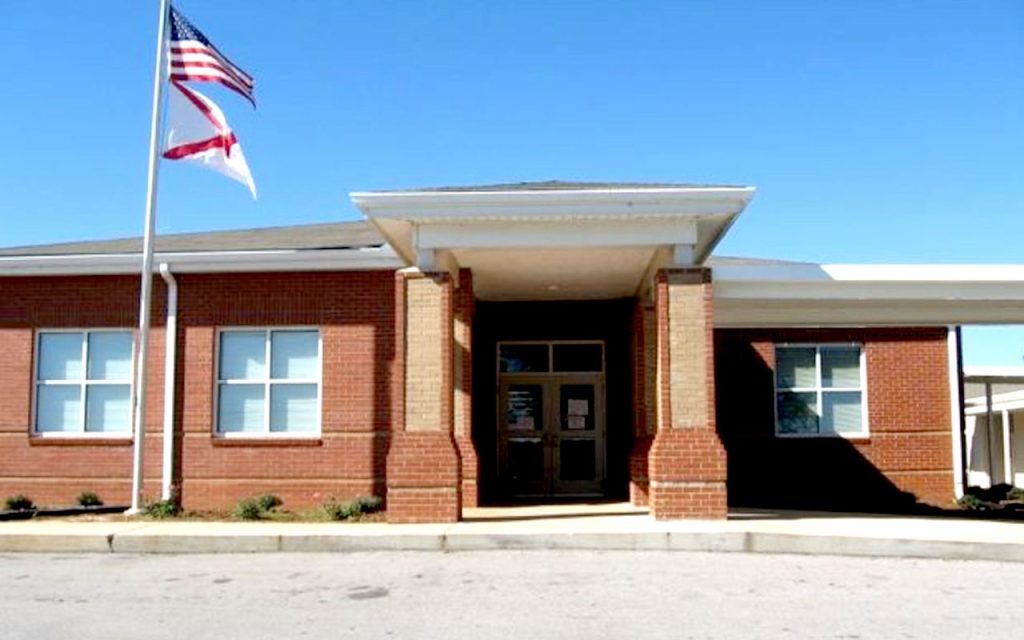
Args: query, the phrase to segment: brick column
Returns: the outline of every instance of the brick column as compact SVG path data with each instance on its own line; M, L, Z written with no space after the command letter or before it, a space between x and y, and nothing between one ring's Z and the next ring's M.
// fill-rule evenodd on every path
M461 470L453 432L453 326L454 304L451 277L446 273L424 273L416 271L402 271L397 274L396 291L396 352L400 361L395 368L403 374L401 384L396 385L395 419L387 461L387 516L389 522L454 522L461 518Z
M656 395L656 355L655 314L653 305L639 300L634 311L632 334L633 366L633 430L634 442L629 461L630 475L630 501L634 506L647 506L649 499L649 452L652 442L657 416L655 399Z
M656 278L657 388L658 425L649 458L651 512L657 519L692 518L725 518L727 513L726 494L726 454L716 430L715 420L712 309L713 305L710 270L703 268L660 270Z
M466 268L459 271L459 286L455 292L454 327L454 430L456 446L461 462L462 477L461 484L462 495L461 499L463 507L476 507L479 503L479 463L472 436L472 326L475 309L475 300L473 292L472 272Z

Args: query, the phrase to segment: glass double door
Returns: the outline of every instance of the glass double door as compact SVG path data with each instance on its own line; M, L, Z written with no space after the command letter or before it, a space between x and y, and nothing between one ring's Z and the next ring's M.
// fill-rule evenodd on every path
M511 497L552 496L589 496L603 494L605 413L603 374L562 374L502 376L499 380L499 469L506 493Z

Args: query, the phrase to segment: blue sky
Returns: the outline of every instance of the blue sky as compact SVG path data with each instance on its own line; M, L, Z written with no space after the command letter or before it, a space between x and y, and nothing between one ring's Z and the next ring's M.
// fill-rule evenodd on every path
M678 0L671 2L469 2L180 0L175 5L257 80L257 111L229 91L207 85L201 89L220 104L241 140L261 194L255 203L241 185L192 166L162 164L158 231L173 232L355 219L348 191L541 179L672 181L755 185L759 194L721 245L718 253L829 262L1024 262L1020 246L1024 233L1024 1L739 2ZM0 156L0 245L7 246L141 234L157 1L148 0L73 1L3 0L0 52L8 62L0 108L0 130L8 151ZM1024 330L967 333L968 364L1024 364Z

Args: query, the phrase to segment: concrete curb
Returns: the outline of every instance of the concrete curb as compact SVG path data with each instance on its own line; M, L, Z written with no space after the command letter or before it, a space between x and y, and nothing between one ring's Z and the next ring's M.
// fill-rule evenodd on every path
M490 533L447 531L408 533L331 533L259 532L192 534L155 533L133 530L106 534L50 534L0 533L0 553L94 553L149 554L263 553L272 552L336 553L378 551L413 551L458 552L492 550L610 550L733 552L903 558L919 558L1024 562L1024 544L957 540L894 539L888 538L760 532L753 531L693 532L668 531L646 532L556 532Z

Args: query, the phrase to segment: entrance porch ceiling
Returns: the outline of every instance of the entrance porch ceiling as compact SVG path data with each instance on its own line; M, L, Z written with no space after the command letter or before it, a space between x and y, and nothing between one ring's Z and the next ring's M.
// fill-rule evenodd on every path
M482 300L498 301L507 300L553 300L608 299L635 295L649 266L655 258L656 249L649 247L578 247L573 248L495 249L464 249L451 252L459 265L472 270L474 294Z

